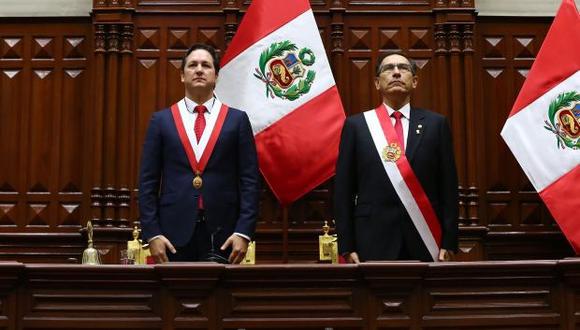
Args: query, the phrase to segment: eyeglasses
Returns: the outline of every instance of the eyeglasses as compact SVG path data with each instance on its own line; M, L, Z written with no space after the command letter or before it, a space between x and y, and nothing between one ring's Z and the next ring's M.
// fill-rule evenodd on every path
M384 65L380 67L380 73L386 72L390 73L394 71L396 67L400 72L412 72L412 67L410 64L402 63L390 63Z

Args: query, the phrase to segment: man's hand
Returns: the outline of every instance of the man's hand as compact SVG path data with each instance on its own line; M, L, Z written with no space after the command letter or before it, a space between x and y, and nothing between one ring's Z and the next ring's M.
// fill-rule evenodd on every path
M453 251L441 248L439 254L438 261L451 261L453 260L455 255Z
M244 238L233 233L224 243L221 247L221 250L224 251L230 246L232 246L232 251L229 257L229 262L233 264L239 264L245 257L247 250L249 242Z
M156 238L150 241L149 244L150 252L154 259L156 264L168 262L169 261L165 250L169 249L173 253L177 253L174 247L168 239L165 236L161 235Z
M359 257L357 253L356 252L352 252L345 255L345 259L347 263L352 263L356 264L360 263Z

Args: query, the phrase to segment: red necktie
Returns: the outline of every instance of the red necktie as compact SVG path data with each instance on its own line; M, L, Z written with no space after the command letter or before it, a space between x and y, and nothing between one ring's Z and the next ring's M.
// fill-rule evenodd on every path
M194 130L197 140L198 144L200 140L206 125L206 122L204 114L207 110L207 108L203 105L199 105L194 108L194 111L198 113L194 126ZM199 211L204 209L204 205L202 196L200 194L198 202L198 207Z
M402 154L405 154L404 137L402 123L401 119L404 115L399 111L395 111L392 115L395 119L395 123L394 128L398 137L400 143L401 149Z
M194 129L197 140L198 144L200 140L206 125L206 122L204 114L207 110L207 108L203 105L199 105L194 108L194 109L198 114L196 120L195 119Z

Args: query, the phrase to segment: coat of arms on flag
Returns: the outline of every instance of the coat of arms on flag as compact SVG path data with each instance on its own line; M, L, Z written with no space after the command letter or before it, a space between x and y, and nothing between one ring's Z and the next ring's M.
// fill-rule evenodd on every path
M545 121L545 128L556 135L558 148L564 149L567 147L576 150L580 149L580 93L573 91L568 91L560 94L551 102L548 111L548 120Z
M309 92L315 77L315 71L305 68L315 63L315 56L313 51L306 47L298 50L297 46L289 40L280 42L275 42L268 48L261 53L259 61L259 67L255 69L254 76L262 81L266 84L266 96L277 97L292 101Z
M580 15L573 0L563 0L538 54L527 76L501 133L503 138L577 254L580 255L580 222L576 213L580 208L580 184L580 130L580 56Z
M248 114L256 142L260 169L265 180L282 205L286 205L296 200L324 182L334 175L341 130L345 116L341 101L316 21L308 0L277 1L269 0L252 0L236 33L222 59L216 94L223 102Z

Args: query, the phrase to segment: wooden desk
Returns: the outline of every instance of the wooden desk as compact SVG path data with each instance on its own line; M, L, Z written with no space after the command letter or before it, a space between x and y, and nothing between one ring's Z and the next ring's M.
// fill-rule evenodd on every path
M578 291L580 280L580 259L555 261L482 262L434 264L422 263L370 263L358 265L291 265L225 266L216 264L188 263L151 266L131 266L111 265L101 266L0 263L0 329L166 329L183 328L214 329L306 329L523 329L573 329L580 324L580 295Z

